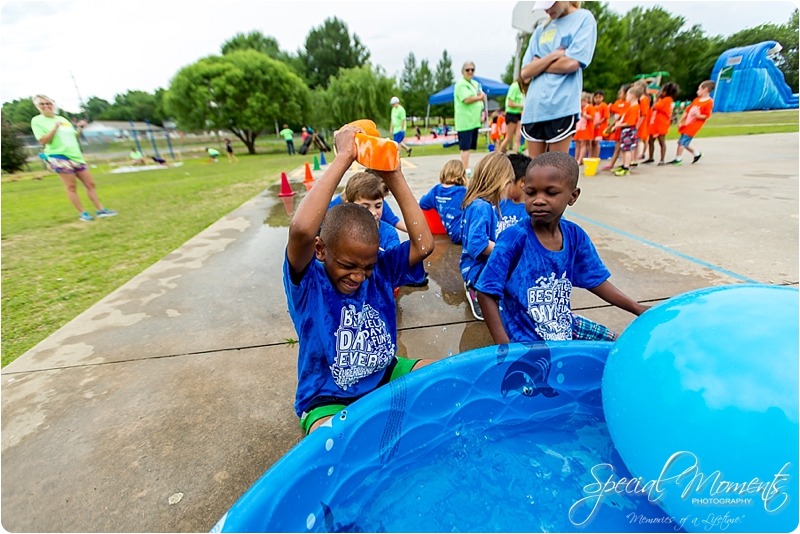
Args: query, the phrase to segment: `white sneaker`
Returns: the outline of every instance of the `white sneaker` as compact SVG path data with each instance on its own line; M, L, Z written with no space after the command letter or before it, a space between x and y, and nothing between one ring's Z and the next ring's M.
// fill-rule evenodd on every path
M470 306L472 312L474 316L477 320L484 321L481 308L477 298L477 292L472 288L467 287L466 282L464 285L468 302Z

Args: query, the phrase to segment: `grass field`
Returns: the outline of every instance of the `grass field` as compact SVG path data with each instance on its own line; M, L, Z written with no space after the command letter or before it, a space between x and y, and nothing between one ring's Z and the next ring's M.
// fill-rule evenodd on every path
M109 164L100 164L93 171L101 200L106 206L121 211L120 217L81 223L65 197L61 183L56 175L41 172L2 176L2 366L6 365L108 294L224 215L277 180L281 171L289 171L306 161L311 162L315 154L291 157L281 154L245 155L239 150L239 164L228 164L223 155L219 164L207 164L198 159L187 159L184 166L172 169L123 174L109 174ZM698 137L791 132L798 132L798 113L789 111L718 114L711 117ZM413 148L413 156L449 154L458 158L458 149L432 145ZM482 136L478 150L486 150L486 138ZM78 187L85 205L90 206L81 186ZM674 143L669 144L669 155L674 154ZM674 127L669 139L678 138ZM31 180L38 175L43 180Z

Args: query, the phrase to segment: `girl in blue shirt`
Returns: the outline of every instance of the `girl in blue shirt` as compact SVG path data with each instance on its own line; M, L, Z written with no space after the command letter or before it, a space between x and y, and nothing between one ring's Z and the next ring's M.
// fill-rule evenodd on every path
M462 203L466 192L467 181L465 168L460 160L451 160L446 163L440 172L440 183L432 188L420 201L420 208L424 210L435 209L439 216L452 242L456 244L461 244Z
M525 208L524 199L524 181L527 168L532 159L525 155L512 153L508 157L514 171L514 181L508 185L504 197L500 202L499 207L502 215L498 222L496 233L498 237L502 231L518 223L518 222L529 218Z
M462 221L462 252L460 262L460 270L465 283L465 292L475 319L484 320L477 299L477 295L473 288L494 247L497 225L500 215L498 205L505 188L514 179L514 172L507 156L499 152L493 152L481 160L476 167L474 175L468 185L462 206L464 211Z

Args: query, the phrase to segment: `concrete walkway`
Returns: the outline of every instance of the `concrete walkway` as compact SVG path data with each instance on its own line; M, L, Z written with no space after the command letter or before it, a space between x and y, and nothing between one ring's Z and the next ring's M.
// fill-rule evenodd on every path
M295 182L298 193L287 206L277 198L278 184L247 202L124 285L2 370L2 526L9 531L66 532L208 531L244 491L302 437L293 409L297 352L280 276L290 210L297 206L306 188ZM781 134L695 140L706 156L697 164L678 167L642 166L627 178L604 173L580 180L581 197L566 215L586 229L612 273L611 281L638 301L654 303L697 287L751 281L796 286L798 282L798 134ZM422 289L403 288L398 300L399 354L437 359L492 343L485 325L473 319L466 304L458 267L460 248L440 235L429 265L430 285ZM437 182L439 169L452 155L404 159L406 177L418 198ZM610 307L586 291L575 290L574 310L621 331L634 317Z

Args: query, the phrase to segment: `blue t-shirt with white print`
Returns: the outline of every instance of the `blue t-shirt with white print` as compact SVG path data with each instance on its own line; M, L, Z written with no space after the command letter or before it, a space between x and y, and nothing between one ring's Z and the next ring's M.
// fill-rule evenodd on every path
M381 220L386 222L392 226L396 226L400 220L398 216L394 213L388 203L384 199L383 206L383 210ZM342 203L343 201L341 194L333 198L329 204L328 209L330 209L334 206Z
M460 260L460 268L462 277L469 287L473 286L485 266L488 257L480 253L488 246L490 241L495 241L498 217L497 210L492 204L481 198L477 198L464 210L462 222L462 252Z
M346 295L338 291L328 277L323 264L314 258L297 285L292 280L288 258L284 260L283 279L290 315L299 338L298 379L295 406L296 414L300 417L312 399L321 395L348 398L356 398L375 389L383 376L383 371L396 356L397 323L396 306L393 289L424 276L422 263L409 267L410 241L384 251L379 251L376 265L371 274L353 295Z
M581 103L580 97L583 89L582 70L590 64L594 54L597 37L597 24L591 12L585 9L579 9L571 14L551 21L545 25L541 25L535 29L522 62L523 66L530 63L535 56L541 58L565 45L565 57L576 60L581 66L575 72L564 74L548 73L544 72L532 79L527 92L521 119L523 124L546 121L579 114Z
M499 299L501 320L511 342L522 342L540 340L572 340L571 290L573 286L591 289L606 281L610 275L585 231L572 222L562 219L560 226L563 237L562 251L550 251L539 242L529 219L507 229L499 236L488 263L476 285L477 290Z
M446 230L448 235L453 243L457 244L461 244L461 224L463 211L461 205L466 192L466 187L457 185L447 187L442 184L436 184L427 194L423 196L419 203L422 210L435 209L439 215Z
M499 236L503 230L515 225L522 220L531 220L525 208L525 203L516 203L510 199L501 199L499 206L501 215L498 221L496 235Z
M395 227L381 220L379 223L379 248L384 251L395 245L399 245L400 241L398 233Z

